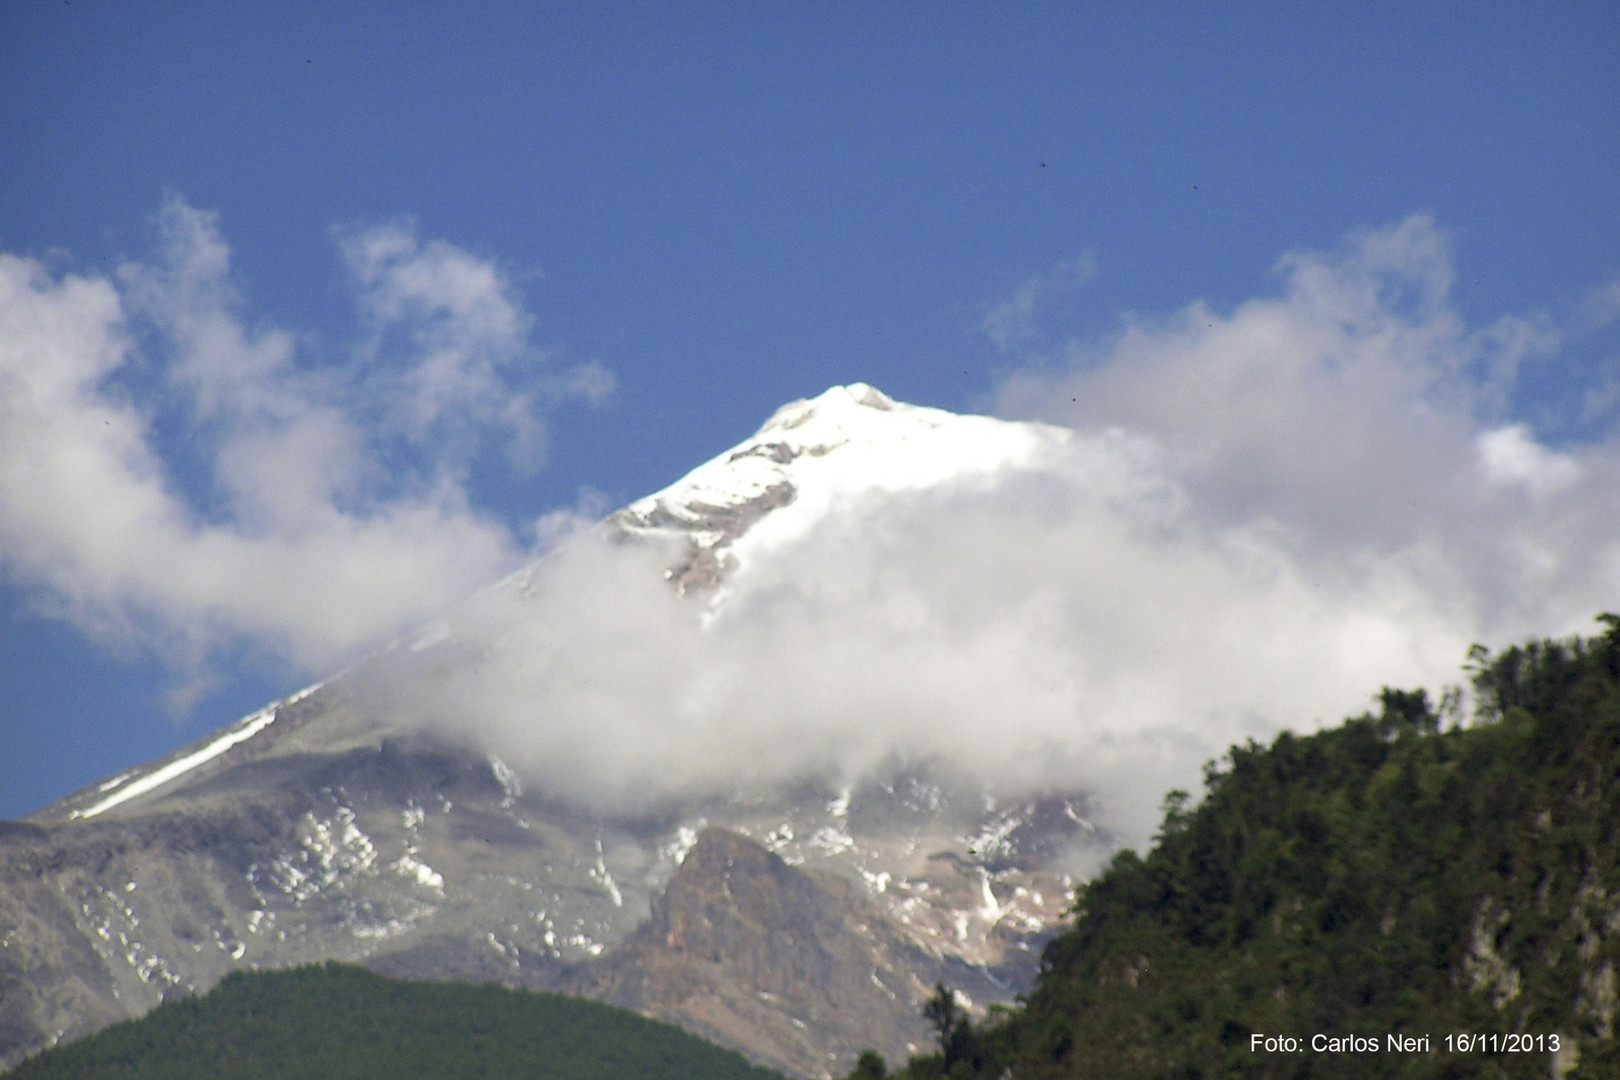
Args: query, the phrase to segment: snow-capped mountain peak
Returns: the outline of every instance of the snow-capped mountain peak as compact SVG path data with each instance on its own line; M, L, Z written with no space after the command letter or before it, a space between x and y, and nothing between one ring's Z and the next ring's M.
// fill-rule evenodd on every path
M674 789L659 803L595 806L556 771L519 775L526 761L469 736L462 724L494 687L512 703L518 737L512 750L579 763L585 732L614 722L591 681L598 638L569 636L601 607L561 608L530 579L569 572L567 550L548 552L412 643L400 643L169 755L74 794L0 833L0 1002L21 1004L0 1014L0 1070L40 1047L142 1013L173 993L207 988L231 970L343 959L414 977L480 979L601 997L715 1036L771 1064L811 1078L846 1071L864 1047L900 1058L927 1036L919 1005L942 979L979 1002L1005 1001L1030 986L1042 945L1067 909L1075 875L1113 849L1082 792L1051 790L1008 801L945 762L897 753L846 777L795 776L773 786ZM817 523L862 526L894 496L955 486L990 488L1008 471L1045 468L1071 438L1061 429L900 404L861 383L782 407L749 439L612 517L587 538L674 540L685 553L667 575L681 592L701 588L703 634L734 582L741 594L826 536ZM656 769L677 771L679 743L698 734L684 719L661 744L656 724L622 729L651 744ZM587 694L551 699L549 685L579 667ZM657 634L628 651L632 664L664 662ZM439 724L413 715L419 697L441 691ZM737 748L717 742L717 759L743 761ZM612 633L644 616L629 604ZM612 566L646 573L640 557Z
M631 504L611 519L612 524L631 533L659 532L683 534L689 542L686 557L668 572L681 591L711 586L764 551L792 542L828 513L871 494L910 491L1035 465L1069 436L1060 428L949 412L897 402L865 383L854 383L781 407L750 439L704 463L667 488Z

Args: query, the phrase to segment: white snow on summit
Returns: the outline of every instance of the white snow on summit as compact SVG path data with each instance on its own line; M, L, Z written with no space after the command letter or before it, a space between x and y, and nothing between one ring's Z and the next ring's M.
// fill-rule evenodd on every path
M899 403L867 384L833 387L814 399L797 401L780 408L751 439L698 467L670 487L625 507L613 520L630 531L680 531L702 552L723 551L729 565L744 566L755 556L798 539L824 516L875 492L894 493L926 489L949 481L1039 465L1046 455L1071 437L1067 430L1042 424L1006 421Z

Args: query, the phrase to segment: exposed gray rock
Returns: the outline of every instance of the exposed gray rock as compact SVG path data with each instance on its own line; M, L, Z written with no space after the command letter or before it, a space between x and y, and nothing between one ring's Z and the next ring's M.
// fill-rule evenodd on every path
M898 1061L929 1039L918 1008L940 979L982 998L1005 996L989 972L932 953L896 929L882 911L845 878L823 872L799 870L739 833L711 827L702 834L662 897L654 901L651 919L609 959L590 970L580 985L581 992L673 1022L726 1045L744 1046L754 1059L807 1076L847 1071L861 1049L876 1049Z
M840 1071L866 1046L897 1057L924 1036L916 1011L936 979L956 985L981 1007L1028 988L1038 952L1069 899L1063 853L1092 838L1073 799L988 810L982 797L907 765L843 793L810 780L789 791L669 807L656 816L608 819L522 788L499 761L364 717L343 680L275 710L273 722L180 774L174 767L219 744L220 734L0 828L0 1068L44 1047L147 1012L168 996L206 990L231 970L339 959L410 977L475 980L590 994L674 1021L775 1066L808 1076ZM172 773L173 778L112 806L107 800Z

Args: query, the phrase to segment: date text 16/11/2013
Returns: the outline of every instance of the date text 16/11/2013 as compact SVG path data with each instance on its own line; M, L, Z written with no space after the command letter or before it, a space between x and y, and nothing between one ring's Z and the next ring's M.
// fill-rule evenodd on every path
M1273 1036L1258 1033L1251 1035L1250 1050L1257 1053L1432 1053L1435 1047L1431 1037L1389 1033L1381 1039L1372 1036L1316 1034L1308 1037ZM1528 1052L1555 1053L1561 1049L1561 1039L1557 1033L1538 1035L1519 1033L1453 1033L1445 1036L1441 1043L1446 1053L1489 1054Z

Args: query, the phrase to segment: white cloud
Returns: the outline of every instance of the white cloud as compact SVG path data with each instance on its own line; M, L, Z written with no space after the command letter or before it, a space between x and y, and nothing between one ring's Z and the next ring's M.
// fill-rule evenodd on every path
M383 406L386 424L410 441L463 444L484 437L494 427L507 430L509 458L525 470L537 467L545 451L544 410L558 400L572 398L599 404L613 393L613 375L594 361L560 373L550 371L555 356L534 348L529 341L534 321L496 266L442 241L419 242L413 221L371 227L338 231L341 251L358 284L360 308L370 336L362 351L371 360L367 383L370 397ZM390 348L401 344L413 362L398 368L385 363Z
M521 444L539 443L552 375L529 342L533 322L498 269L443 242L421 243L402 225L345 233L344 249L355 271L371 338L358 356L322 362L301 355L296 335L246 318L216 218L171 195L156 217L161 242L155 260L123 265L115 278L52 274L38 261L0 254L0 564L49 610L106 639L154 645L205 688L198 665L228 642L244 640L319 673L485 585L523 556L506 527L470 507L460 479L464 463L493 425ZM189 448L194 460L179 464L157 446ZM180 464L204 480L181 483Z
M1112 339L1070 343L1063 373L1019 375L1002 388L1001 407L1010 414L1040 416L1087 429L1114 424L1155 440L1190 493L1195 517L1215 528L1265 528L1287 538L1290 560L1318 576L1345 577L1399 569L1429 596L1449 596L1469 634L1499 642L1520 634L1571 631L1614 591L1608 550L1620 518L1610 510L1616 463L1612 449L1597 444L1553 452L1537 442L1531 428L1504 415L1522 361L1556 350L1559 336L1538 317L1507 317L1479 330L1468 329L1450 301L1451 257L1444 235L1424 216L1356 236L1339 252L1293 254L1281 261L1282 295L1251 300L1224 314L1197 302L1164 319L1132 319Z
M1111 823L1138 842L1150 834L1165 789L1198 786L1200 766L1236 740L1333 721L1368 707L1377 688L1456 683L1468 644L1589 629L1591 615L1620 601L1620 464L1608 445L1550 450L1526 426L1497 415L1524 349L1549 347L1533 318L1468 329L1447 298L1453 270L1444 236L1425 218L1354 236L1340 252L1284 258L1281 291L1221 313L1197 302L1165 318L1132 318L1114 339L1071 345L1061 374L1023 374L1003 387L1005 410L1060 421L1075 431L1065 450L989 485L961 485L857 504L738 578L713 619L657 581L663 553L574 533L533 575L534 600L490 599L461 669L438 691L412 695L443 725L492 747L551 791L614 807L815 773L854 777L892 752L932 756L1010 789L1066 784L1102 795Z
M404 223L342 232L340 246L360 289L360 306L372 335L366 349L373 359L372 381L377 390L385 389L389 420L408 438L421 442L449 427L459 429L503 423L520 439L533 439L530 427L538 424L525 407L510 411L502 371L525 357L532 322L494 266L441 241L420 244L412 224ZM415 362L393 371L377 359L398 335Z
M1580 479L1580 467L1572 457L1551 451L1535 442L1527 425L1519 423L1481 433L1475 440L1482 473L1491 482L1504 487L1518 486L1539 497L1565 490Z

